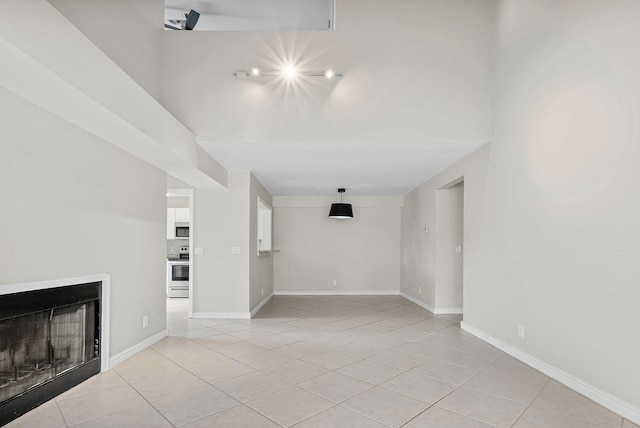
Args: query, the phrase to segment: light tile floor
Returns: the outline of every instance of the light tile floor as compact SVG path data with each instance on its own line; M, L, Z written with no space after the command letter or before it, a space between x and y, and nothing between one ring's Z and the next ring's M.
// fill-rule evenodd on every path
M637 426L474 337L459 328L460 316L443 315L435 316L400 296L276 296L251 320L187 320L187 299L168 299L167 323L170 336L105 373L94 377L11 423L8 427L243 427L481 427L555 427L632 428Z

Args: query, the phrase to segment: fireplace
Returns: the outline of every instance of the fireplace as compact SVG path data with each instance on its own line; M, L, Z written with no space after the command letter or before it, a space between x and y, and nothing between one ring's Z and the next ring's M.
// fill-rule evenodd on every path
M102 300L103 289L101 280L71 285L32 289L0 295L0 426L5 424L96 374L103 368L101 356L104 351L102 346L101 317L103 309Z

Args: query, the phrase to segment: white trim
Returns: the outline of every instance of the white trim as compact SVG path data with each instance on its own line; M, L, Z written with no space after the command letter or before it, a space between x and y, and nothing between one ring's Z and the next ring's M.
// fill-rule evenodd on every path
M331 21L330 30L332 31L336 31L336 27L335 23L336 19L336 0L332 0L331 3Z
M110 275L106 274L97 274L88 276L68 278L63 278L50 280L20 283L6 284L0 284L0 295L55 288L95 282L101 282L101 324L100 328L101 334L100 342L101 350L101 356L100 360L101 372L106 372L109 368L109 361L108 357L109 353L110 323Z
M463 314L463 308L457 307L447 307L435 308L416 298L400 290L400 296L401 296L434 314L434 315L455 314Z
M401 296L415 304L425 309L430 312L435 314L435 309L429 305L422 301L402 291L399 292L400 296Z
M197 319L251 319L251 312L233 312L235 313L227 312L194 312L192 318Z
M274 291L273 294L276 295L286 295L315 296L338 295L399 295L398 291L343 291L296 291L282 290L280 291Z
M258 311L273 297L274 293L272 292L266 297L252 309L250 313L251 318L253 318Z
M195 256L194 241L195 232L198 228L194 229L194 192L192 188L187 189L189 204L189 225L190 229L189 238L189 253ZM188 317L191 318L193 314L194 278L195 266L199 260L195 260L195 258L191 258L189 265L189 279L188 284L189 288L188 303Z
M0 295L24 292L29 291L46 289L88 283L92 282L107 281L109 280L110 275L106 274L97 274L88 276L80 277L64 278L41 281L18 283L0 284Z
M123 362L129 358L146 349L154 344L159 341L168 336L168 332L166 329L154 335L125 350L110 358L109 361L110 367L112 368Z
M460 324L461 328L488 343L517 359L592 400L615 413L637 424L640 424L640 409L629 403L614 396L609 393L594 386L586 383L580 379L558 368L536 358L490 335L485 333L462 321Z
M102 284L101 296L100 319L101 327L100 331L101 335L100 341L101 363L101 372L105 372L109 370L110 366L109 360L110 344L110 275L102 275L101 285Z
M459 307L441 307L439 308L434 308L434 312L433 313L437 315L448 314L463 314L463 308Z

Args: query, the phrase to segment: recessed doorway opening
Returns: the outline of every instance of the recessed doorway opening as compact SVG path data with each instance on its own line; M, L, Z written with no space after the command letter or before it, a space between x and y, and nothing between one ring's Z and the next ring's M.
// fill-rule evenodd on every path
M192 256L194 230L193 225L193 189L169 188L167 192L167 252L165 289L167 298L167 311L169 311L170 302L177 301L171 305L172 309L177 306L186 310L188 318L192 316L193 310L193 260Z
M436 197L436 219L437 225L436 244L435 311L441 314L446 313L459 314L463 313L464 247L464 179L460 177L437 190Z

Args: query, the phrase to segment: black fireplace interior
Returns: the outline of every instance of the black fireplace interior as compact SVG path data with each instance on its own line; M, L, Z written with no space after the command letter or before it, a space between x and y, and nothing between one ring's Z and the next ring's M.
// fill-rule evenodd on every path
M3 425L87 379L100 372L100 310L101 282L90 283L9 294L0 296L0 425Z

